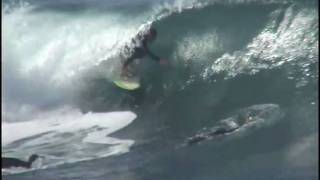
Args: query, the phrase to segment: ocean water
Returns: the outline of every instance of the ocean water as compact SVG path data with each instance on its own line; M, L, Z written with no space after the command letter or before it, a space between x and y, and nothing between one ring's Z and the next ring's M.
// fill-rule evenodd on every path
M272 0L161 0L157 1L137 0L131 1L101 0L36 0L22 1L2 0L2 157L12 157L26 159L32 154L38 154L42 157L34 163L32 169L2 169L2 178L10 180L52 179L115 180L232 180L236 179L255 180L308 180L318 179L318 52L319 35L318 18L318 1ZM147 57L139 60L141 88L134 91L126 91L115 86L111 81L117 74L123 58L119 55L135 35L144 31L151 26L157 29L158 37L150 47L153 52L171 63L167 66L158 65ZM240 126L236 131L214 138L209 134L226 121L231 128L235 122Z

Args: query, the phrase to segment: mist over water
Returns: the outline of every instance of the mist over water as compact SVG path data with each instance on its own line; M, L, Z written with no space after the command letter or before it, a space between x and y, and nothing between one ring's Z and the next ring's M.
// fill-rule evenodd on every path
M2 66L2 155L24 159L35 152L43 155L42 165L33 169L36 173L18 170L7 170L5 179L68 179L72 178L101 179L245 179L316 179L318 164L318 61L318 10L316 1L301 2L297 1L151 1L140 0L130 1L43 1L33 0L29 1L3 1L2 8ZM170 66L161 66L147 57L139 61L141 88L135 91L126 91L115 86L111 81L119 72L124 59L120 54L135 35L147 29L151 25L158 30L158 38L150 47L151 51L170 62ZM199 143L191 146L181 146L187 138L217 127L220 120L238 118L239 110L249 114L246 118L252 118L259 124L253 128L249 126L224 137ZM266 104L276 107L276 111L268 109ZM250 107L257 107L257 112Z

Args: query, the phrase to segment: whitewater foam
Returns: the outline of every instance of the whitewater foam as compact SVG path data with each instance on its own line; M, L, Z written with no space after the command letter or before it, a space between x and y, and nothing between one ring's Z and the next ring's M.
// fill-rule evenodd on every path
M133 140L120 139L112 137L108 137L111 133L115 132L129 125L136 117L134 113L129 111L119 112L93 113L88 113L84 114L76 109L66 108L41 114L34 120L23 122L16 122L12 123L2 122L2 149L5 156L20 157L24 157L35 153L43 155L45 157L43 161L44 166L49 167L55 164L59 164L67 162L76 162L89 159L121 154L129 151L130 147L134 144Z

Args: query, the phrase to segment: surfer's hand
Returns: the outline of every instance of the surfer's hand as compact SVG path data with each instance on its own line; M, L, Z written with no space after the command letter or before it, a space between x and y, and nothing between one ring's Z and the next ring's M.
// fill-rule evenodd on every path
M163 59L162 58L159 62L159 64L164 65L169 65L169 62L167 60Z

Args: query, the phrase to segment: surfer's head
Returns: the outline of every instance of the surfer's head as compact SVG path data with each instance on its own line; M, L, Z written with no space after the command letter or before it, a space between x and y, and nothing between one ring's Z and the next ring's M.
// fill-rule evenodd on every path
M35 161L35 160L39 158L39 156L35 154L31 155L29 159L29 163L31 163Z
M147 38L149 42L151 42L155 40L157 36L157 30L156 32L155 28L151 27L147 35Z

